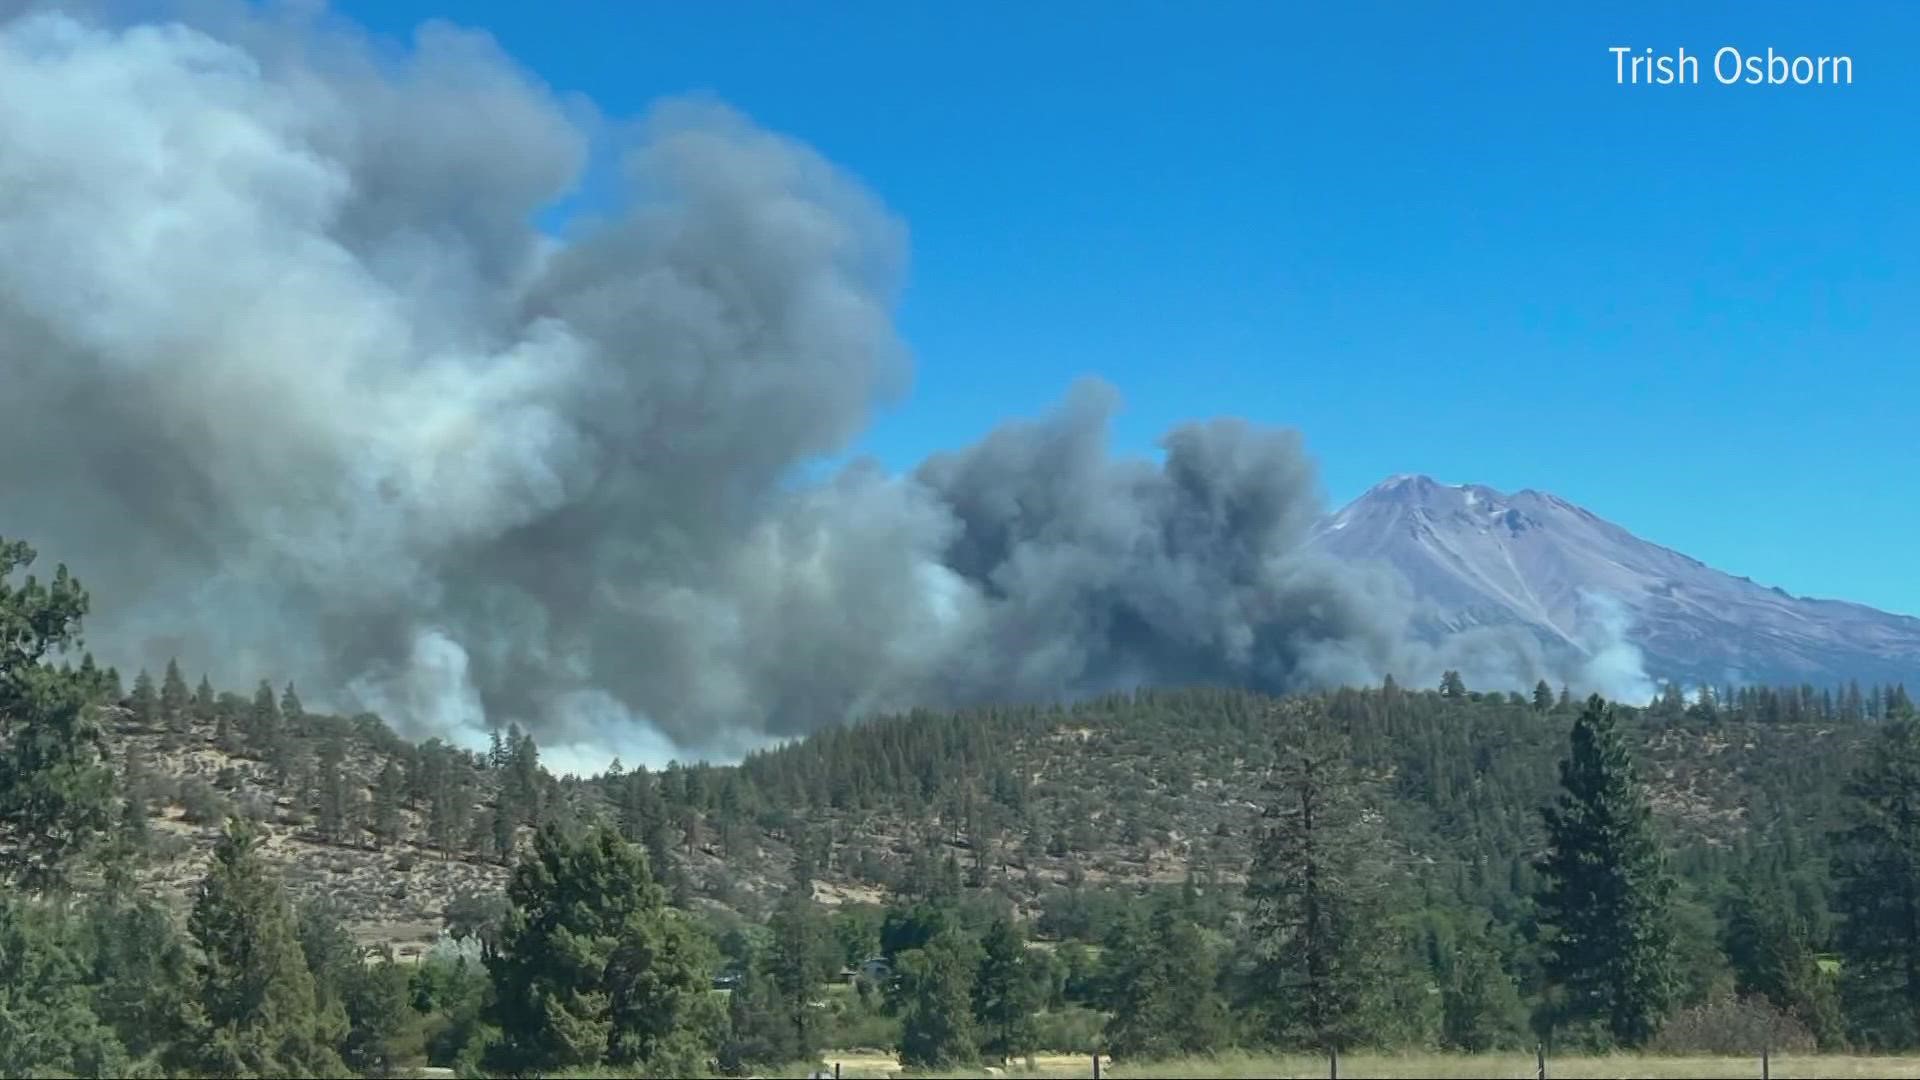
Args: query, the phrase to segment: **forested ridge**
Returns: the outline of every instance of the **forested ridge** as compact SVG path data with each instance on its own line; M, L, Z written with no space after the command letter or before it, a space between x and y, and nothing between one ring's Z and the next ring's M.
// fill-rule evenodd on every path
M1276 698L1233 689L1153 690L1064 705L914 712L823 732L732 766L616 767L596 778L553 777L530 736L509 728L481 752L399 739L378 716L316 713L282 681L226 693L176 665L123 678L78 647L87 594L62 567L46 582L29 576L30 548L0 546L0 1075L381 1075L425 1063L496 1075L549 1075L601 1068L665 1075L752 1071L812 1059L830 1045L890 1048L909 1064L952 1066L1039 1050L1105 1050L1124 1060L1252 1046L1658 1046L1743 1053L1757 1045L1907 1049L1920 1029L1920 740L1904 687L1710 688L1635 705L1578 699L1543 683L1528 694L1394 685Z

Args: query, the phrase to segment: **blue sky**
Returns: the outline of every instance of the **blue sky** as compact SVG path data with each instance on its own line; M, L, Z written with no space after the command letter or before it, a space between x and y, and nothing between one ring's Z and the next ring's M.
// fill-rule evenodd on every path
M898 467L975 438L1005 416L1043 412L1079 374L1108 378L1128 400L1116 439L1137 452L1178 421L1227 413L1303 429L1336 505L1393 472L1554 491L1648 538L1764 583L1920 615L1920 377L1914 269L1918 7L1904 4L1462 5L1252 3L620 4L347 0L334 10L395 38L429 17L482 28L559 91L587 95L611 116L636 115L660 95L708 91L847 167L909 224L913 261L900 324L918 359L913 396L877 424L863 447ZM1708 64L1715 48L1853 56L1852 87L1754 86L1617 87L1610 45L1685 47Z

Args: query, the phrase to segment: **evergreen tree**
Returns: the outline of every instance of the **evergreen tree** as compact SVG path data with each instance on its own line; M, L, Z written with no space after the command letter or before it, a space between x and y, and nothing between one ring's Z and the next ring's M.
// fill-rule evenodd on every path
M1741 876L1724 918L1722 947L1735 976L1734 990L1743 997L1758 996L1802 1022L1824 1048L1842 1044L1844 1035L1834 983L1821 969L1805 923L1791 911L1781 883L1751 868Z
M499 953L487 960L494 992L492 1015L502 1038L488 1050L488 1068L518 1076L562 1070L655 1063L687 1053L689 1043L714 1040L718 1033L699 1022L707 1008L707 960L700 937L666 905L661 889L653 882L644 853L602 826L571 842L555 827L540 829L508 885L509 912Z
M1532 707L1539 712L1548 712L1553 709L1555 702L1554 694L1549 684L1543 679L1537 682L1532 694Z
M1018 924L1004 915L990 924L981 941L981 958L973 989L973 1011L981 1038L980 1050L989 1058L1001 1061L1033 1050L1036 1033L1032 1019L1042 1003L1038 998L1038 988L1025 940Z
M340 1052L347 1066L364 1077L386 1077L404 1074L398 1071L403 1058L410 1055L422 1027L422 1018L413 1005L411 979L407 968L395 961L389 952L382 950L372 963L362 963L349 973L342 990L348 1028Z
M349 1025L346 1010L346 999L359 973L364 967L364 954L345 930L338 912L331 900L323 897L308 900L296 907L296 936L314 988L314 1019L325 1042L336 1049L344 1043Z
M153 899L112 896L93 903L88 913L94 1012L114 1030L132 1060L177 1075L186 1073L205 1030L205 1017L198 1003L198 988L193 962L167 910Z
M217 696L207 675L204 672L193 695L191 706L192 714L199 723L212 724L217 717Z
M347 780L339 757L328 753L323 746L318 765L317 784L319 788L316 827L323 837L334 843L345 843L348 839L350 797Z
M904 1003L900 1055L901 1063L910 1068L949 1069L971 1065L978 1057L972 1018L972 983L977 964L975 945L956 927L941 930L923 946L899 954L897 964L900 992Z
M302 952L293 912L281 885L270 876L257 852L257 837L251 825L233 818L215 850L212 865L200 885L191 914L190 930L202 953L200 995L211 1031L200 1050L196 1072L209 1077L328 1077L345 1073L328 1039L330 1033L318 1007L313 979Z
M103 741L91 705L96 690L77 674L64 673L50 664L51 656L79 644L79 624L88 607L87 593L62 565L48 585L29 575L17 588L8 578L31 564L36 554L24 543L0 540L0 881L37 893L65 888L73 860L106 836L114 823L115 799Z
M1910 1046L1920 1042L1920 723L1898 718L1887 723L1862 759L1847 788L1846 825L1835 835L1832 871L1836 887L1835 904L1840 916L1838 944L1843 955L1850 1012L1863 1037L1877 1045Z
M251 752L279 768L286 764L285 741L280 712L270 683L263 678L258 684L246 727L247 745Z
M1516 983L1501 962L1501 958L1482 928L1475 927L1457 932L1437 967L1436 975L1441 989L1441 1042L1449 1048L1469 1053L1481 1053L1522 1044L1527 1030L1526 1011Z
M127 1076L128 1056L113 1030L94 1013L85 983L85 958L60 909L0 894L0 1076Z
M826 975L831 946L811 893L812 886L802 864L796 866L796 880L785 890L769 921L772 941L767 970L780 1003L787 1009L787 1019L791 1029L789 1048L793 1059L813 1059L819 1047L818 1022L810 1005Z
M1109 943L1112 1015L1106 1026L1106 1044L1116 1059L1145 1059L1212 1052L1222 1047L1228 1038L1227 1015L1215 987L1218 967L1214 951L1198 927L1183 917L1173 904L1162 904L1154 910L1143 933L1139 927L1117 929Z
M1379 822L1368 818L1360 801L1361 785L1350 766L1348 742L1330 732L1330 721L1321 708L1295 702L1282 707L1282 744L1270 786L1275 799L1266 812L1267 827L1256 851L1247 884L1255 957L1255 997L1271 1014L1272 1030L1284 1041L1326 1050L1347 1048L1363 1040L1373 1026L1385 980L1383 898L1385 860Z
M541 824L540 771L536 744L530 735L517 736L510 747L502 795L507 798L515 814L515 824L534 826Z
M1546 974L1562 996L1553 1021L1575 1023L1598 1021L1615 1041L1637 1046L1651 1036L1672 998L1674 978L1669 907L1672 885L1655 832L1650 809L1617 726L1615 710L1597 695L1591 697L1571 730L1569 756L1560 764L1561 794L1544 812L1549 851L1537 867L1546 881L1537 901L1547 934Z
M489 822L489 841L496 856L502 859L510 859L514 853L517 837L517 828L515 818L502 807L491 815Z
M757 963L749 963L728 998L728 1033L720 1048L718 1058L722 1071L742 1076L755 1068L784 1065L799 1058L792 1045L793 1027L789 1009L771 980Z
M401 838L403 826L401 811L401 802L404 797L403 780L399 766L390 757L383 767L374 787L371 816L372 820L371 829L381 842L390 843Z
M165 670L160 693L159 707L162 722L178 736L184 736L189 729L192 717L191 707L192 696L175 659L170 659Z
M428 814L428 841L445 855L451 855L458 847L465 835L472 804L465 787L451 773L443 760L435 771L431 791Z
M279 710L282 721L289 730L300 731L306 717L302 704L293 683L289 681L284 688L280 701Z
M136 675L129 703L130 710L136 721L143 726L151 728L159 724L160 718L160 710L158 693L151 675L143 668ZM4 546L0 546L0 553L4 553ZM4 562L0 560L0 566L5 566Z

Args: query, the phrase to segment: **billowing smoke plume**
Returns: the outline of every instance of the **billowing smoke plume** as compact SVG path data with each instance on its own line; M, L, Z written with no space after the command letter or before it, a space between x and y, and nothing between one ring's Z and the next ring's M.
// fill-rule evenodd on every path
M1427 681L1445 665L1523 684L1542 664L1507 639L1458 639L1447 656L1403 640L1407 601L1399 584L1299 554L1319 506L1313 469L1294 434L1223 421L1173 430L1161 462L1114 458L1104 440L1116 396L1100 384L1078 385L1052 416L1010 425L901 477L860 462L817 484L800 472L849 448L875 410L906 390L909 360L890 320L905 250L903 227L820 156L713 103L668 102L635 126L612 125L540 87L481 37L438 26L395 56L310 17L225 12L151 25L37 11L0 23L0 533L28 538L78 570L98 596L90 641L109 660L156 665L171 656L232 686L261 675L297 679L309 700L376 709L404 728L462 739L514 719L554 747L656 761L677 753L728 754L887 707L1068 695L1141 684L1229 680L1276 688L1395 674ZM622 197L553 240L534 223L606 154L618 157Z

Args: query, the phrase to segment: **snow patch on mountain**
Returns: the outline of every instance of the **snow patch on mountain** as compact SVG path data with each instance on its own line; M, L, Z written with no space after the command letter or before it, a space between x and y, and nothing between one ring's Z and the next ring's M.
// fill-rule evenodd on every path
M1856 603L1800 597L1713 569L1695 559L1645 540L1555 495L1528 489L1509 494L1478 484L1443 484L1415 473L1387 478L1321 523L1312 545L1331 557L1388 564L1405 577L1422 606L1416 630L1435 638L1480 626L1520 625L1534 632L1546 648L1577 651L1593 671L1646 671L1658 680L1688 683L1893 681L1920 680L1920 620L1882 612Z

